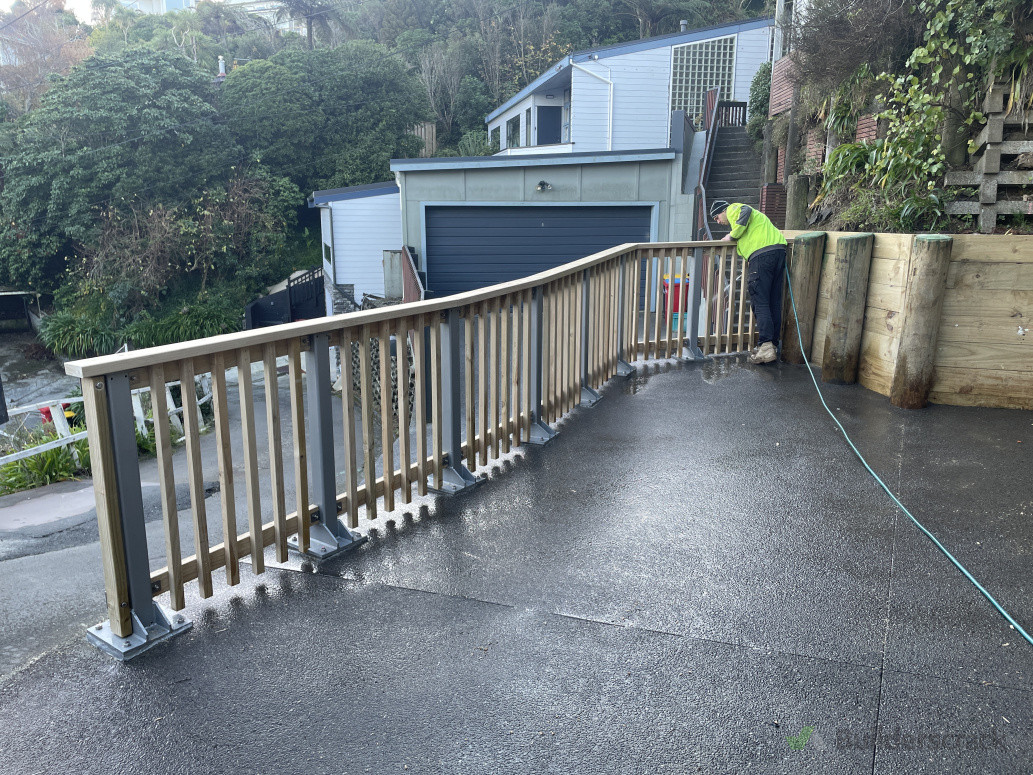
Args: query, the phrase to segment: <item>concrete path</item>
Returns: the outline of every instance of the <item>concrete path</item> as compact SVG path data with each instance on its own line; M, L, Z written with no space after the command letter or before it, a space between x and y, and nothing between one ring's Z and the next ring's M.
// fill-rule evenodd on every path
M527 449L489 468L486 484L452 499L428 498L371 525L371 541L353 556L314 567L298 560L230 589L218 582L214 599L187 598L194 630L124 665L86 645L80 627L102 618L102 589L91 542L0 561L0 654L14 663L0 680L0 757L4 772L248 773L938 773L1033 772L1033 647L1027 645L877 488L819 407L804 369L748 366L736 358L696 364L642 367L636 377L611 383L598 407L574 411L549 447ZM1033 629L1032 412L938 407L906 414L861 387L826 388L829 402L884 479L1023 625Z

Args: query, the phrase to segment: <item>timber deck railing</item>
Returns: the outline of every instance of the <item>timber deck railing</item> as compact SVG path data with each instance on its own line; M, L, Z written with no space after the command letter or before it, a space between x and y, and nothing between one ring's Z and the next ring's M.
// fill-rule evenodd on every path
M594 403L602 386L613 376L632 372L629 361L740 352L753 346L753 328L740 261L731 242L626 244L533 276L463 294L68 363L67 372L82 379L102 552L108 620L88 630L90 641L123 660L191 625L153 600L167 592L173 612L185 608L185 585L195 581L202 599L213 594L213 575L222 568L227 585L239 584L241 560L249 555L253 572L264 572L264 549L272 545L276 561L285 562L289 548L321 558L357 546L364 539L352 532L363 516L370 519L432 489L451 493L477 483L472 470L524 443L545 443L555 434L549 424L579 405ZM210 374L221 513L209 521L195 392L181 391L192 548L182 542L165 385L172 380L188 385L201 374ZM146 387L151 389L166 566L150 568L131 391ZM231 443L228 375L236 368L241 443ZM234 466L242 466L247 530L238 534ZM265 433L259 434L253 373L263 373ZM290 417L281 417L278 361L286 361ZM340 352L341 398L331 395L331 355ZM288 505L285 484L292 476L294 496ZM267 451L268 464L259 469L259 446ZM332 401L339 399L341 420L334 420ZM394 341L397 358L387 357Z

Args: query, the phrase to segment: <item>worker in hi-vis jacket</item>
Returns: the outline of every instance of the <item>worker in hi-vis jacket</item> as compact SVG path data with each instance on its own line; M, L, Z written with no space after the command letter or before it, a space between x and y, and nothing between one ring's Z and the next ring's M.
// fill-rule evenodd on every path
M782 318L783 279L785 272L787 242L781 233L764 214L745 204L716 200L710 208L710 214L719 224L731 227L731 232L723 239L735 241L738 254L746 260L748 276L747 285L758 332L758 344L747 359L753 364L771 363L777 360Z

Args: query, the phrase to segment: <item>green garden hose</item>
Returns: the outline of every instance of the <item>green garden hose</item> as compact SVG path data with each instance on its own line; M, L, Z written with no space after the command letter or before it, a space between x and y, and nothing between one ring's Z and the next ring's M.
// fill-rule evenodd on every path
M851 439L844 427L830 409L823 396L808 358L805 351L799 325L795 325L801 353L821 402L826 411L836 424L850 447L867 470L900 509L933 543L976 588L1020 635L1032 646L1033 639L978 581L943 545L924 525L916 519L871 467ZM799 320L796 309L788 263L786 267L786 275L795 320Z

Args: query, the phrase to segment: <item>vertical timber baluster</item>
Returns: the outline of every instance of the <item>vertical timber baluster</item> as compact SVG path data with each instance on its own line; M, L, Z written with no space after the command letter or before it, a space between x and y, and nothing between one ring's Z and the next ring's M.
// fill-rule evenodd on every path
M279 391L275 343L267 343L263 349L264 381L269 452L275 553L276 562L287 562L287 531L281 422L279 400Z
M188 472L194 527L194 540L198 571L198 582L202 599L212 596L212 584L206 509L198 423L196 394L193 388L194 382L194 370L193 359L187 359L181 362L180 374L182 407L188 459ZM228 538L228 542L235 543L235 528Z
M227 354L220 352L213 355L212 364L212 403L213 407L220 489L220 498L224 541L223 545L226 580L229 585L239 584L239 563L238 552L232 450L230 438L228 395L226 379L226 369L237 363L230 354L231 363L227 365Z
M421 497L428 494L427 447L427 423L426 346L425 333L427 326L427 318L421 315L415 318L413 340L415 381L414 394L416 451L418 476L417 491Z
M245 485L253 571L257 574L264 573L264 547L262 533L262 515L258 476L258 460L256 430L254 412L253 379L251 365L251 353L249 348L245 347L237 351L238 375L238 391L240 403L242 438L245 468Z
M748 269L747 262L742 259L737 259L737 264L741 270L737 275L739 279L739 291L737 323L737 352L743 352L744 336L746 333L746 324L745 313L748 302L747 299L747 285ZM748 336L746 339L748 343Z
M173 452L166 396L166 383L163 363L150 367L149 380L153 413L156 451L159 465L158 470L162 504L162 512L165 541L171 608L178 611L185 607L185 601L182 575L182 562L178 512L172 456Z
M488 302L481 302L478 306L478 323L477 327L478 347L478 358L476 364L476 369L478 373L478 387L477 402L479 414L478 457L479 465L486 465L489 459L490 417L490 408L488 399L489 351L488 341L490 334L488 318Z
M338 344L340 353L342 421L345 482L345 495L347 502L348 528L358 527L358 505L357 456L355 422L356 417L353 381L354 377L353 356L354 329L344 329L339 334Z
M394 492L395 486L393 452L394 442L394 409L392 405L392 380L390 323L386 320L380 324L379 334L380 392L380 409L384 502L385 511L394 511Z
M372 343L373 333L370 325L364 325L361 330L359 346L360 354L360 392L363 447L363 473L365 493L366 518L372 520L377 518L377 499L375 451L374 414L372 379Z
M440 490L444 489L445 483L443 477L444 461L443 432L442 363L441 332L441 320L436 316L432 316L430 320L431 345L430 360L431 364L432 400L432 440L434 479L436 488ZM458 390L458 383L453 387Z
M647 254L641 257L645 262L645 283L643 317L643 356L644 360L649 360L651 347L650 338L650 311L653 298L652 263L651 255Z
M501 424L499 431L501 438L501 453L508 454L511 450L511 442L510 438L512 427L511 370L512 350L511 333L512 297L508 295L501 298L500 309L500 351L499 404L501 419Z
M733 327L735 307L737 258L735 250L731 249L729 252L729 276L728 297L727 332L725 353L732 353L732 348Z
M498 298L488 301L490 329L490 366L488 372L491 411L490 416L490 426L491 458L498 459L500 452L500 420L501 408L500 404L502 391L500 381L501 368L499 363L501 344L501 305Z
M403 504L409 504L412 500L410 474L411 462L409 408L408 409L410 374L408 359L408 350L409 334L412 324L412 318L404 318L399 321L399 326L396 336L397 391L400 485Z

